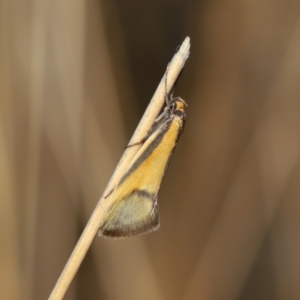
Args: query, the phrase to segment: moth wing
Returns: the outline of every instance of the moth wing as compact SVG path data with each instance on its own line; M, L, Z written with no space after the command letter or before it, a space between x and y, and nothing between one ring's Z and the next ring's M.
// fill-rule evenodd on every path
M177 141L182 131L183 121L182 117L175 117L179 120L174 121L173 118L169 118L159 125L147 139L133 159L127 171L123 176L120 182L112 192L107 194L108 200L111 204L108 208L103 222L98 231L98 235L106 237L117 238L132 236L140 234L144 234L156 230L159 226L159 217L157 201L157 194L166 170L171 158Z
M142 234L146 234L155 230L160 226L158 207L156 199L156 195L152 195L142 190L135 190L129 195L117 202L109 211L106 219L99 229L98 235L105 237L116 238L120 238Z

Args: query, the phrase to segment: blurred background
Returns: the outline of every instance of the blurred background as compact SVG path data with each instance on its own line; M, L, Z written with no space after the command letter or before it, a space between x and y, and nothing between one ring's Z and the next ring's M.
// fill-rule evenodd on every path
M175 88L174 96L180 96L188 102L186 126L158 196L161 219L161 229L149 235L117 241L96 238L64 299L146 299L204 300L300 299L300 234L300 161L300 1L279 1L210 1L176 0L154 1L90 0L36 1L0 0L0 287L0 299L47 299L122 154L124 149L177 48L188 35L191 39L191 55Z

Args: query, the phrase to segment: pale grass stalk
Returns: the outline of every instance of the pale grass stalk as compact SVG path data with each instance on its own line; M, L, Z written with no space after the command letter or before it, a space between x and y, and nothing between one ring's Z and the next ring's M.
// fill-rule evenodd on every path
M69 259L48 299L51 300L58 300L63 298L87 252L91 244L97 233L106 210L106 202L102 200L107 193L119 180L139 148L138 146L136 147L130 147L126 149L111 179L108 184L95 209L86 226ZM169 65L167 72L168 80L167 92L165 85L165 80L166 72L159 84L138 126L129 143L132 144L137 141L140 141L149 131L155 119L161 110L164 104L166 92L169 93L172 89L189 55L190 43L190 38L186 37L180 48L173 58Z

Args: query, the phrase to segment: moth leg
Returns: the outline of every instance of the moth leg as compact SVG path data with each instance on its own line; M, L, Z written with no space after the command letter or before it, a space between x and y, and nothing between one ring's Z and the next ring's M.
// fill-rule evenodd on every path
M161 120L166 113L165 110L163 113L156 118L153 124L148 132L141 140L131 144L128 145L124 148L126 149L130 147L142 144L146 141L153 132L155 127L156 127L157 123Z
M152 133L153 131L153 127L157 124L155 123L154 123L149 131L141 140L131 144L128 145L124 148L126 149L130 147L142 144L147 140Z

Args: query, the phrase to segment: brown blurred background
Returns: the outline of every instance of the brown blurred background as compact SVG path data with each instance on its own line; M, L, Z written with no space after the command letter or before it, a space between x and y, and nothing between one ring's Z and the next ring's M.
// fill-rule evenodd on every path
M300 200L300 1L266 1L195 1L191 0L141 1L79 1L36 1L0 0L0 287L0 299L47 299L113 171L128 141L176 49L188 34L191 38L191 54L184 71L175 89L175 95L180 96L189 103L187 124L159 194L161 226L157 232L145 236L116 241L96 238L65 299L143 300L158 299L244 300L257 299L300 299Z

